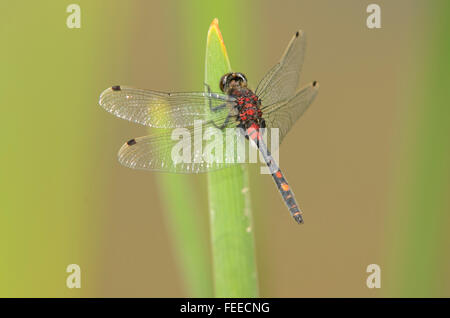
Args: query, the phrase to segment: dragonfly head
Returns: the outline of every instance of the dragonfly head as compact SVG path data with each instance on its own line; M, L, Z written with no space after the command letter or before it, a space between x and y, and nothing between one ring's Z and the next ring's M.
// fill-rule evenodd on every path
M244 88L247 87L247 81L246 76L242 73L236 72L234 73L228 73L222 76L221 80L220 81L220 88L224 93L228 93L231 88L242 87Z

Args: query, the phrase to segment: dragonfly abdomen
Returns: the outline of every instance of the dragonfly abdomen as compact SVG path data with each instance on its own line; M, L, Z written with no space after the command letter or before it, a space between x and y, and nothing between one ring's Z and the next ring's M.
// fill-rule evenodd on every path
M256 143L263 156L266 163L270 171L280 193L285 203L288 208L290 213L297 223L303 223L302 212L295 199L294 194L291 190L289 185L284 175L278 166L262 140L259 131L257 131L256 136L253 131L253 139L251 135L250 138L252 141Z
M299 223L303 223L302 212L297 203L288 183L281 170L279 169L274 173L272 173L272 176L282 197L290 212L294 219Z

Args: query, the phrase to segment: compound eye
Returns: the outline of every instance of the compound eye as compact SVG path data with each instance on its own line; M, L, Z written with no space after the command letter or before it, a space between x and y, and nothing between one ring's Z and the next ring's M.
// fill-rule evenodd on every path
M222 92L225 92L225 88L226 88L228 82L228 78L231 73L226 73L228 74L223 75L220 81L220 84L219 85Z

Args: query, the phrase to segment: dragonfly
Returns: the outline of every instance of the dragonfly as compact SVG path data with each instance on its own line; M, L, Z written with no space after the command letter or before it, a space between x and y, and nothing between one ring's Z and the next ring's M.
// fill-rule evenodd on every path
M174 140L171 131L175 128L184 128L192 136L200 130L211 128L223 130L227 128L238 128L244 131L246 139L258 148L290 213L297 223L303 223L303 213L298 204L284 174L277 164L262 137L262 130L269 128L279 128L279 144L313 101L318 93L319 85L316 80L299 89L300 75L304 59L305 47L305 34L299 30L293 36L279 63L270 69L259 83L254 92L249 88L246 76L239 72L233 72L223 75L219 85L222 93L212 92L208 85L204 91L194 92L178 92L170 93L139 89L123 86L112 86L101 93L99 103L104 109L120 118L155 128L149 135L132 139L125 143L118 152L118 161L128 168L177 173L203 173L227 167L227 163L201 160L202 152L193 150L190 154L191 160L174 163L172 151L178 140ZM199 121L202 125L196 125Z

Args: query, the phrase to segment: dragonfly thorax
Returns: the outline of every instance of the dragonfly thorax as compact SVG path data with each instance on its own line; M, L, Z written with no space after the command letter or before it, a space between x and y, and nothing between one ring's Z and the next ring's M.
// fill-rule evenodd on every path
M230 95L236 98L237 108L238 113L237 117L237 121L240 123L237 125L247 131L250 127L265 128L265 122L263 118L262 119L261 103L257 96L249 89L240 87L237 87L232 90Z

